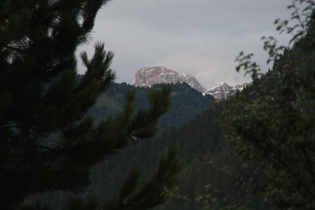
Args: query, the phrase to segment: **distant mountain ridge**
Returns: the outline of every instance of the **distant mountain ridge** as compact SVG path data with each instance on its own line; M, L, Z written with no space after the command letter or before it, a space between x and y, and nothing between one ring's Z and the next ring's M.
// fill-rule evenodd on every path
M162 66L158 66L154 67L144 67L136 71L134 78L133 85L137 87L150 87L156 84L169 84L186 83L191 87L204 95L211 95L218 100L225 99L230 96L234 94L236 90L242 90L249 84L245 83L240 85L235 86L231 86L224 82L221 83L212 88L207 90L193 77L187 74L183 73L179 73L175 71Z
M182 74L175 71L162 66L158 66L154 67L144 67L138 70L135 74L134 78L133 85L137 87L151 87L152 85L159 84L170 84L185 83L187 84L194 89L202 93L202 92L206 91L206 88L205 88L193 77L187 74Z
M225 99L234 94L236 90L242 91L242 90L248 86L248 83L240 84L242 85L231 86L224 82L223 82L216 85L212 88L204 92L203 91L203 95L211 95L216 99L220 100L221 99Z

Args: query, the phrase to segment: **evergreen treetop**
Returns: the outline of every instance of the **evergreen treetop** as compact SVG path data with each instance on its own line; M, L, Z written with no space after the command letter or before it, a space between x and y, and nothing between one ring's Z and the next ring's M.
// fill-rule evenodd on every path
M104 43L96 43L93 57L89 59L85 52L80 55L86 70L82 78L77 76L75 51L80 44L86 43L89 39L96 15L99 10L109 0L3 0L0 4L0 163L0 209L15 209L20 208L26 196L51 190L60 190L71 191L81 189L89 183L89 171L93 165L138 139L150 137L156 132L156 126L158 119L168 108L170 104L168 98L170 91L168 87L148 93L150 108L134 113L133 108L134 92L130 91L127 95L125 107L121 114L96 124L86 113L96 101L101 92L105 91L115 78L115 74L110 68L114 53L105 51ZM174 158L169 161L170 165L180 163ZM165 177L172 180L176 171L172 170L172 175ZM163 183L169 187L170 182Z
M259 167L257 173L263 175L258 186L265 197L281 209L315 209L315 143L314 139L315 93L315 73L314 69L315 59L315 46L314 42L315 24L315 2L311 0L294 0L288 8L293 10L291 21L297 20L297 24L292 27L288 25L289 21L276 21L277 29L283 32L292 33L291 47L278 47L272 37L264 43L270 57L267 62L274 61L272 69L266 73L259 72L257 65L250 60L251 55L247 56L242 54L237 59L240 63L236 70L243 69L252 75L253 83L250 87L229 100L221 104L221 121L225 134L225 139L229 141L240 155L247 160L253 162Z

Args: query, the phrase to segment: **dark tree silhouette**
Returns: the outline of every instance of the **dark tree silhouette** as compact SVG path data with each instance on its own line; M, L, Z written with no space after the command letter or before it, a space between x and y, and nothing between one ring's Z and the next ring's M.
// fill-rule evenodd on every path
M32 194L56 190L71 191L81 189L89 183L89 173L92 166L122 148L142 138L147 138L154 135L159 117L168 110L170 87L148 92L149 109L134 113L133 109L134 91L127 92L125 108L120 114L97 123L90 117L85 114L96 101L101 92L105 91L114 79L115 75L110 68L110 64L113 58L113 52L106 52L102 43L96 43L93 57L90 60L85 52L80 55L87 72L81 77L77 76L75 51L79 45L88 41L97 12L109 0L3 0L0 4L0 164L0 209L16 209L21 208L25 197ZM118 208L122 209L128 199L128 207L136 206L144 208L164 202L159 196L165 185L170 187L179 168L179 161L175 156L175 152L173 148L162 159L161 165L149 183L140 186L135 179L131 186L130 179L114 204ZM154 196L143 198L139 204L140 195L144 188L151 189L154 182L159 182L159 187L155 187L151 192ZM131 176L135 177L137 173L133 172Z

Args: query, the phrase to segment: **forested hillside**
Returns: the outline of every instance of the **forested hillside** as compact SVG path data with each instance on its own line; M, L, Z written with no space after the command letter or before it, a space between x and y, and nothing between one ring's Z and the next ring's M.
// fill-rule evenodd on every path
M137 167L148 175L153 173L156 165L156 157L171 145L175 145L183 162L183 168L176 186L180 189L177 193L185 196L185 199L181 199L177 202L172 202L157 208L162 209L198 209L203 205L195 200L197 195L204 195L206 189L212 196L206 199L216 208L245 206L247 208L264 209L267 205L252 195L252 182L256 182L256 177L252 174L251 167L243 168L243 164L231 148L221 141L221 131L218 126L215 111L211 108L212 96L205 97L186 84L172 85L171 97L172 107L169 112L163 115L160 122L161 133L157 137L140 142L122 151L117 151L116 155L97 165L92 172L92 182L84 196L87 200L94 196L101 198L103 203L108 202L120 189L130 170ZM107 92L102 94L97 103L90 112L95 119L100 120L121 110L125 101L124 96L127 89L136 89L136 98L135 102L137 109L147 108L147 104L145 99L148 88L137 88L124 84L114 84ZM55 209L61 208L71 195L67 193L55 193L30 200L43 203ZM160 85L152 87L159 89ZM170 125L178 125L177 127Z
M125 180L129 172L133 167L138 166L144 171L153 173L156 166L156 160L159 153L166 151L172 142L177 144L175 138L173 142L163 136L162 140L147 139L144 141L138 142L124 150L116 150L115 156L111 156L94 168L92 175L92 183L86 195L90 196L95 195L105 203L118 191ZM161 116L158 126L160 134L165 129L170 131L177 132L177 128L173 126L182 124L188 120L196 117L201 112L209 109L214 98L210 95L204 96L199 92L195 90L188 85L184 83L183 84L170 85L171 89L170 98L171 106L168 112ZM89 112L90 115L98 122L121 113L124 108L126 93L129 91L135 91L135 110L148 109L147 94L148 90L160 90L164 85L155 85L151 88L144 88L136 87L123 83L121 84L113 83L106 92L103 92ZM30 199L32 203L37 202L51 206L52 209L60 209L73 194L60 192L37 197ZM189 148L192 147L192 142L186 142L185 151L178 148L180 153L195 152ZM203 154L208 150L206 145L201 147L203 151L198 153ZM207 129L198 122L195 126ZM188 137L195 132L191 131L185 136ZM198 151L198 145L194 145L195 150Z
M105 203L118 192L121 186L116 183L122 183L128 175L128 172L134 168L139 168L147 174L153 174L156 163L156 158L158 154L164 151L171 145L175 145L178 149L180 158L183 160L183 167L176 185L180 190L175 193L175 197L185 197L180 199L176 202L171 202L155 208L158 209L200 209L207 202L211 208L216 209L230 208L234 209L242 207L246 209L273 209L272 205L265 203L261 197L255 195L255 186L259 179L259 175L254 174L253 166L244 164L231 148L221 140L221 131L217 123L216 115L213 109L209 109L197 115L197 117L186 122L180 126L167 129L160 135L156 138L148 139L129 148L119 152L114 156L106 161L99 164L93 169L92 176L92 183L84 197L88 198L91 196L101 197ZM57 194L46 196L44 201L57 208L60 204L53 202L57 200L61 201L66 194L61 193L60 195ZM205 196L208 194L212 196Z
M197 114L209 108L213 98L211 95L206 95L204 96L199 92L192 88L186 83L171 85L171 92L170 96L171 106L167 113L162 116L159 121L159 127L160 131L171 126L179 125L186 121L186 120L194 118ZM147 100L147 91L150 89L160 89L163 85L154 85L150 88L142 87L135 87L131 85L124 83L119 84L117 83L113 83L106 92L103 93L99 98L97 102L90 112L91 116L95 119L99 121L105 119L110 115L114 115L118 112L122 110L124 105L125 100L125 96L128 90L134 90L136 94L135 102L135 106L136 110L143 109L147 109L149 106Z

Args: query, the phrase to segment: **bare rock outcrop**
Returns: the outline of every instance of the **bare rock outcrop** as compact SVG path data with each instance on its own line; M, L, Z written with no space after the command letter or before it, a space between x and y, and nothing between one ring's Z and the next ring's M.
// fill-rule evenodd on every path
M186 83L193 88L202 93L206 90L195 78L187 74L182 74L172 70L168 69L165 67L159 66L155 66L157 67L145 67L138 70L135 74L133 85L140 87L150 87L155 84L169 84Z

